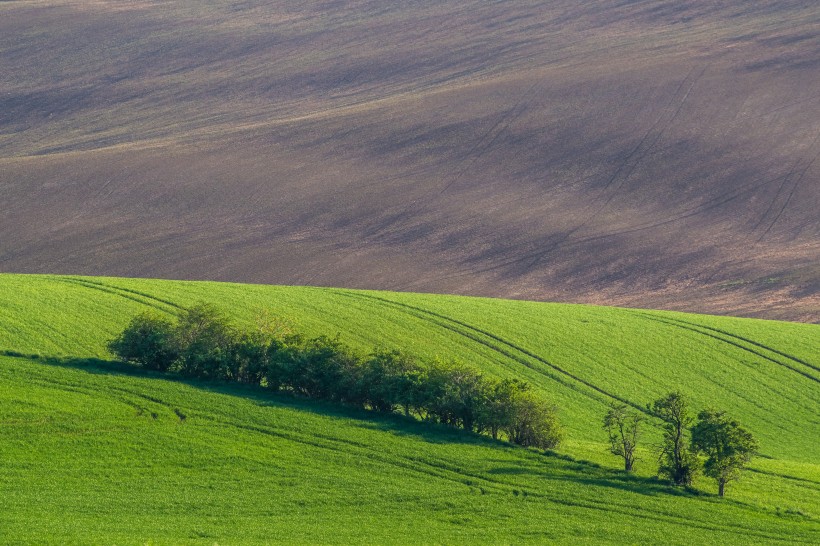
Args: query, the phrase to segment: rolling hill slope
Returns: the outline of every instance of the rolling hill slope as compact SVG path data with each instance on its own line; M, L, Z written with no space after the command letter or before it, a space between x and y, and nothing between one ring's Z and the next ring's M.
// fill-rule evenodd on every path
M652 311L413 294L196 282L0 274L0 487L5 501L0 530L11 541L98 542L157 542L372 541L591 542L816 543L820 535L820 457L817 446L820 370L819 326ZM545 454L438 427L269 394L262 390L174 380L109 362L102 346L138 311L151 308L170 313L200 300L219 304L243 322L265 307L293 321L307 334L336 333L357 347L403 347L420 354L458 357L496 376L524 378L559 405L568 440L557 453ZM719 502L711 482L700 479L697 492L674 491L651 477L655 462L648 446L659 438L657 428L650 427L634 478L617 473L618 460L606 453L599 421L613 398L641 406L674 388L686 393L696 408L714 406L731 411L761 440L761 456Z
M820 161L820 40L817 2L792 0L735 2L585 1L491 3L474 1L380 2L343 2L0 2L0 270L11 272L74 273L376 288L612 304L820 321Z

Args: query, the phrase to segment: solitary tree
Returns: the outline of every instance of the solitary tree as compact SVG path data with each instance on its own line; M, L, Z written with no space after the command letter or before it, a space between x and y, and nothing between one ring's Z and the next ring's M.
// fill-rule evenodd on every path
M692 436L691 443L694 450L704 453L707 457L704 467L704 474L715 479L718 484L719 497L723 497L726 483L739 478L741 469L747 464L758 447L757 442L750 432L741 427L738 422L730 418L722 411L710 410L701 411L698 415L698 422L692 429Z
M626 472L631 472L636 459L635 450L640 434L641 423L645 420L642 415L636 412L629 412L625 404L613 404L603 420L603 427L608 433L611 453L624 458L624 468Z
M685 438L685 432L692 423L693 419L688 413L688 404L684 396L678 392L673 392L647 406L650 413L663 421L664 433L659 455L659 475L666 477L676 485L691 485L693 479L698 468L698 459L694 451L690 450Z

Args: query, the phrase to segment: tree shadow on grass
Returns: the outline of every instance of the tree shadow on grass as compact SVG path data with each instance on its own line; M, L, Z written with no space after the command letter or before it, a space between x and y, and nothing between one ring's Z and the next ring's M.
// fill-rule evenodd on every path
M675 487L665 480L655 477L645 477L605 467L597 463L550 451L537 453L541 456L539 463L549 465L549 472L539 472L531 466L496 466L486 471L490 475L529 476L534 479L545 479L549 481L561 481L579 484L618 489L627 492L651 496L704 497L714 496L691 487ZM502 464L510 461L497 461Z
M324 416L337 417L353 420L355 425L364 428L383 431L403 436L412 436L429 443L445 444L450 443L512 446L504 442L444 425L429 423L395 413L381 413L347 405L321 400L300 397L286 392L274 392L258 385L190 379L178 375L147 370L116 360L109 360L93 357L73 357L32 354L9 350L0 350L0 356L19 358L36 361L47 365L78 370L91 374L162 380L184 385L203 391L242 398L261 406L289 408Z
M572 476L555 476L550 478L589 485L619 489L628 492L652 496L671 496L693 498L711 498L716 496L691 487L674 487L668 481L655 477L643 477L628 474L622 471L611 471L593 476L576 474Z
M508 466L494 466L486 471L489 475L522 477L529 475L534 479L570 482L617 489L637 494L658 496L663 495L694 497L715 497L710 494L690 488L676 488L657 478L645 478L606 468L596 463L553 452L524 448L486 436L439 424L425 422L396 413L388 414L314 399L300 398L288 393L275 393L259 386L189 379L176 375L146 370L123 362L92 357L70 357L48 356L3 350L0 355L36 361L47 365L73 369L96 375L120 376L168 381L208 392L237 397L252 401L258 405L293 409L329 417L340 417L354 421L354 426L414 438L428 443L445 444L482 445L495 448L518 450L529 463L524 466L511 466L509 460L498 460Z

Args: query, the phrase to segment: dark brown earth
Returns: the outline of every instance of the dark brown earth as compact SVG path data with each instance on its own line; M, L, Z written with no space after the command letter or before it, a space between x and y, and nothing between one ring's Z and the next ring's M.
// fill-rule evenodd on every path
M439 0L431 1L0 2L0 271L160 277L409 290L648 307L820 322L820 5L815 1L533 1Z

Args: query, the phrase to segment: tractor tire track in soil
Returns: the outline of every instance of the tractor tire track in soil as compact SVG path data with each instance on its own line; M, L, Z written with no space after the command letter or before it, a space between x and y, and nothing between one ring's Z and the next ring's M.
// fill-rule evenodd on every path
M473 269L467 273L459 273L436 278L432 280L445 280L478 273L485 273L529 261L527 269L533 269L548 255L561 247L570 246L565 243L576 233L585 227L602 212L606 209L618 194L619 189L651 151L679 115L692 91L706 71L706 67L701 68L696 76L697 67L692 67L673 93L669 102L661 113L643 135L637 146L630 151L603 187L602 193L584 208L588 211L599 201L605 199L604 203L591 212L585 212L583 221L563 234L545 250L540 250L480 269ZM737 195L699 211L683 215L644 227L585 238L569 243L573 246L594 240L662 226L704 212L734 199ZM531 95L540 82L529 89L525 96ZM523 99L519 104L527 104L530 99ZM613 191L607 191L619 179ZM685 86L686 90L681 98L681 92ZM703 203L698 207L704 207L708 203ZM513 120L504 127L509 127Z
M715 209L738 198L744 194L758 189L781 179L775 178L761 182L750 184L720 195L691 208L685 210L662 221L640 224L624 229L574 240L563 246L567 248L595 241L658 228L700 215Z
M704 214L736 199L749 192L755 191L769 184L779 181L787 175L762 181L758 180L719 195L694 207L686 209L659 222L649 222L614 231L582 238L564 244L562 248L569 248L596 241L658 228ZM515 265L541 255L545 252L540 250L535 252L529 252L521 256L485 267L475 269L465 272L436 277L428 280L438 281L454 279L483 273L487 273ZM409 284L400 288L411 288ZM552 246L549 252L553 251L556 247ZM537 264L536 260L533 264Z
M692 67L678 86L663 111L646 131L636 147L631 150L620 164L613 175L608 179L599 195L585 209L590 210L599 200L604 199L603 203L590 213L585 214L585 219L580 223L565 233L547 249L536 254L528 266L528 270L534 268L547 256L562 246L603 212L619 194L619 190L635 171L638 166L652 151L665 133L672 125L679 115L694 88L706 72L706 67L702 67L696 76L697 67ZM685 86L687 91L680 96Z
M781 217L791 201L797 189L808 172L820 155L819 151L805 167L795 181L783 205L768 227L758 239L758 242L761 242L771 230ZM820 133L813 141L812 148L820 138Z
M529 105L535 97L537 92L544 84L547 78L541 78L528 88L512 108L502 114L493 126L479 138L478 142L466 153L451 172L444 177L445 185L436 195L430 197L430 201L439 198L460 181L474 166L477 162L483 158L503 134L526 112Z
M782 181L769 205L766 210L751 230L753 232L757 230L769 215L774 208L782 191L796 171L801 163L799 158L792 166L788 172L783 176ZM758 242L762 239L762 235L758 240Z
M523 116L538 97L538 91L544 87L549 78L554 75L550 73L539 79L523 92L520 99L507 111L510 113L503 113L492 127L479 138L477 142L449 173L443 177L446 185L435 195L431 197L430 202L443 195L459 181L482 159L493 149L494 145L504 133L509 131L513 124ZM574 54L552 59L549 63L554 64L575 58ZM519 150L513 155L506 158L512 165L523 152ZM599 48L591 52L611 51L611 48Z
M641 224L624 229L578 239L564 244L562 248L569 248L596 241L658 228L697 216L710 211L736 199L747 192L753 191L779 180L778 178L751 184L722 194L715 198L683 211L662 221ZM498 264L466 273L461 273L436 279L441 280L454 278L479 273L484 273L512 266L540 255L543 251L535 252ZM538 264L536 260L532 265ZM555 250L554 246L550 251Z

